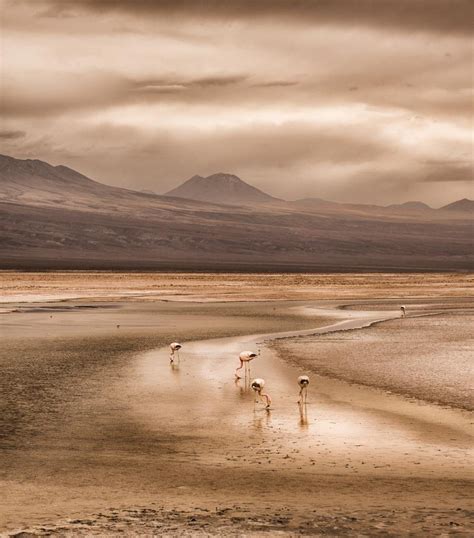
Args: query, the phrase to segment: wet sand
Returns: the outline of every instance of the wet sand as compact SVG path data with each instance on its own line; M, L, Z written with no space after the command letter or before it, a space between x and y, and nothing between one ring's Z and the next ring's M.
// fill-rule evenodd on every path
M474 302L465 301L462 305L446 301L442 306L426 304L423 309L408 308L410 313L405 319L399 318L374 325L370 328L353 331L339 331L334 333L275 341L271 346L280 356L307 371L355 383L379 388L414 398L474 411L474 372L472 358L474 343L472 328L474 324Z
M338 302L203 303L90 302L99 308L84 310L89 301L66 302L66 310L54 310L55 302L30 312L32 304L13 305L19 311L1 317L2 336L9 334L0 356L8 375L1 389L9 395L7 429L2 441L2 489L7 492L0 527L11 534L23 529L39 535L56 534L252 535L285 533L316 535L469 535L473 488L468 463L472 457L471 414L464 410L447 408L327 377L312 375L308 405L304 414L296 404L298 388L294 382L302 367L279 357L270 342L275 336L287 337L301 331L300 337L276 341L291 348L320 326L320 331L354 328L399 315L389 300L383 307L334 309ZM271 411L254 409L253 396L244 379L236 383L232 378L239 349L256 347L263 351L252 365L252 376L264 376L274 401ZM170 366L166 342L176 339L185 341L179 365ZM370 333L397 320L359 331Z

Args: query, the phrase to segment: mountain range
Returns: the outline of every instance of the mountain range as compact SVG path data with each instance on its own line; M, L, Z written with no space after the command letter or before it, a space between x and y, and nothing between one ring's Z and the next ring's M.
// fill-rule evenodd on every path
M425 203L418 201L410 201L403 203L384 206L361 204L344 204L317 198L300 199L293 202L288 202L270 195L248 184L233 174L217 173L206 177L195 175L177 187L165 193L166 196L230 205L243 205L279 203L293 204L299 207L313 207L322 210L331 208L340 210L345 209L349 211L360 210L367 212L376 211L407 212L431 210L435 210ZM462 199L438 209L442 211L446 210L464 212L474 212L474 200Z
M439 209L433 209L418 201L385 207L359 204L341 204L318 199L307 199L288 202L271 196L230 174L215 174L205 178L197 175L164 195L109 186L93 180L66 166L53 166L41 160L22 160L0 155L0 268L52 268L279 270L303 271L324 270L453 270L472 268L472 216L474 201L463 199Z

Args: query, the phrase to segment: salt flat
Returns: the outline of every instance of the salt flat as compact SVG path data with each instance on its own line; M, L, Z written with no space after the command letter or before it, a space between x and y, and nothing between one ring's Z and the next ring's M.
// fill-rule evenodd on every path
M377 381L379 347L396 356L398 340L413 341L416 329L421 340L432 338L432 331L444 332L439 320L469 315L471 293L468 275L425 275L407 275L393 279L388 275L256 276L188 275L135 275L129 288L115 284L128 281L115 274L83 275L4 275L2 290L36 299L40 293L61 294L69 286L71 294L80 290L91 295L75 300L5 303L10 312L0 315L2 380L2 486L9 494L4 503L1 528L6 532L29 529L36 534L63 534L166 533L170 535L292 533L420 535L468 531L473 486L467 463L472 456L472 414L455 404L448 407L391 393ZM253 395L245 379L236 382L233 376L239 350L261 348L261 355L252 364L252 375L264 377L273 399L272 410L254 409ZM356 370L343 365L348 349L353 349L371 376L371 387L361 385ZM308 405L303 414L296 403L298 389L295 380L300 373L309 373L311 380ZM169 364L167 344L175 339L183 343L180 364ZM398 307L401 298L408 307L409 317L400 321ZM410 366L420 373L426 368L421 359ZM376 345L359 347L368 338L376 340ZM460 335L447 331L456 346ZM444 342L443 358L453 343ZM410 297L418 293L410 313ZM281 281L280 299L275 282ZM325 357L332 362L322 370ZM360 330L374 321L382 323Z

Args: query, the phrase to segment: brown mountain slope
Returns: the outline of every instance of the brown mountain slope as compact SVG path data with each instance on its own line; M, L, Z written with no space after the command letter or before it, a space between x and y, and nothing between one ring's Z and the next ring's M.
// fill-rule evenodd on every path
M141 193L102 185L64 167L51 167L38 161L19 161L17 175L14 160L0 170L0 267L138 268L290 270L465 269L472 267L471 220L422 221L418 218L348 214L326 214L282 204L247 207L232 207Z
M470 213L471 217L474 212L474 201L466 198L462 199L454 202L444 206L439 210L444 211L457 212L466 213Z
M222 173L218 173L206 177L194 176L179 186L166 193L166 195L176 197L216 203L221 204L238 205L268 203L278 200L243 181L235 175Z

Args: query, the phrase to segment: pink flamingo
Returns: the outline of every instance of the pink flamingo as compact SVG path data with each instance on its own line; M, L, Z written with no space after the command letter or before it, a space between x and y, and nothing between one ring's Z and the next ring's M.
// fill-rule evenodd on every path
M250 361L257 357L259 353L258 351L258 354L254 352L250 351L244 351L239 354L240 366L235 370L235 374L236 378L240 379L240 377L237 373L237 371L243 368L243 367L245 363L245 376L246 378L249 373L250 375L250 364L249 366Z
M406 315L406 310L405 306L401 306L400 309L401 313L401 317L405 317Z
M299 376L297 381L299 386L300 386L300 390L298 403L301 404L306 404L307 400L307 388L309 384L309 377L305 375L301 375L303 376Z
M265 384L265 380L264 380L260 378L257 378L252 381L251 386L257 395L257 399L255 400L255 404L256 403L263 398L265 399L266 403L266 409L269 409L271 405L272 400L269 394L265 393L262 392L263 388Z
M182 347L182 345L177 342L174 342L170 344L170 362L174 362L174 356L176 352L178 358L178 362L180 358L179 355L179 351Z

